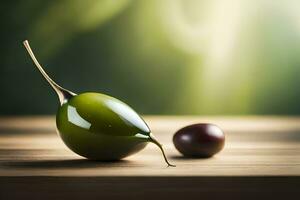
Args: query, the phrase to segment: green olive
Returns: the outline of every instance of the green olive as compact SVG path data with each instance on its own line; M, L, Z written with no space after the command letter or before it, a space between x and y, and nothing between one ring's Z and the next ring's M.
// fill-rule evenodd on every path
M35 57L31 49L27 40L23 43L36 66L44 77L56 92L59 98L60 102L56 117L56 122L58 133L66 145L74 152L88 159L106 161L115 160L119 160L135 153L143 149L150 142L155 144L159 147L168 166L175 166L168 162L161 144L157 141L144 121L134 110L124 103L117 99L104 94L88 92L88 93L76 94L61 87L50 78L41 66Z
M122 102L112 97L97 93L82 93L71 98L58 109L56 120L57 126L61 137L67 146L75 152L82 156L92 159L103 160L117 160L125 157L139 151L145 147L150 138L150 130L143 120L129 107Z

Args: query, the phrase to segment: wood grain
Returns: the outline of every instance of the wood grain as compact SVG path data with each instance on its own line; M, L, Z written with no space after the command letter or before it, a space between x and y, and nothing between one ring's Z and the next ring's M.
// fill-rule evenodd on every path
M170 195L174 198L190 196L195 197L200 194L204 197L211 198L218 198L222 196L252 198L252 192L260 192L261 197L271 197L274 192L278 193L277 198L287 195L299 195L298 188L300 184L300 117L257 117L253 116L247 117L196 117L188 116L182 117L166 116L162 117L152 116L145 117L153 132L165 147L171 162L177 164L176 168L166 167L159 150L154 145L150 144L141 152L118 162L101 162L89 161L78 156L66 148L55 131L55 118L51 117L22 117L0 118L0 199L11 199L23 196L33 199L44 193L45 188L51 188L62 195L56 194L49 195L49 200L65 196L74 198L79 197L83 194L93 197L109 197L114 189L120 193L114 193L113 197L119 197L124 196L148 199L155 198L153 192L162 198ZM226 144L223 151L210 159L188 159L181 156L172 145L172 136L176 130L185 125L199 122L208 122L218 124L226 133ZM11 191L18 187L19 193L8 193L3 191ZM38 192L23 188L29 187L39 188ZM135 193L130 190L133 186L140 189ZM105 187L103 191L98 189ZM82 189L79 194L78 188ZM276 191L276 187L281 188Z

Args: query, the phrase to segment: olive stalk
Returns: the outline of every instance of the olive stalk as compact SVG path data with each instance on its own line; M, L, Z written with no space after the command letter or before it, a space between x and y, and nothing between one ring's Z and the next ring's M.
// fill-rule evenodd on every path
M50 78L43 68L39 63L34 54L27 40L26 39L23 43L31 58L35 65L43 76L51 86L54 90L58 96L59 100L61 105L67 101L70 98L76 95L76 94L64 88L59 85L54 81Z
M154 136L150 133L149 138L150 136L150 141L159 147L163 155L164 159L168 166L169 168L169 166L174 167L176 167L176 165L171 164L168 160L165 153L163 147L162 148L162 144L159 143Z

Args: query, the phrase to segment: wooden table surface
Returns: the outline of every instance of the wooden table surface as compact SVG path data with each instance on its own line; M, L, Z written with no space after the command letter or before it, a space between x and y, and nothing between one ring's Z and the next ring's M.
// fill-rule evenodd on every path
M282 198L300 194L300 118L294 117L258 117L254 116L244 117L204 117L146 116L145 119L158 139L163 143L170 161L178 166L174 168L166 166L158 148L154 145L150 144L142 151L119 162L101 162L89 161L71 152L63 143L55 131L55 120L53 116L43 117L0 117L0 199L16 199L21 198L42 199L61 199L67 197L75 199L86 198L120 198L129 197L133 199L174 198L200 197L204 199L216 199L222 197L250 199L259 197L263 198L274 197ZM206 122L215 123L223 129L226 135L225 147L222 152L209 159L188 159L183 157L177 152L172 143L172 136L176 130L186 125L200 122Z

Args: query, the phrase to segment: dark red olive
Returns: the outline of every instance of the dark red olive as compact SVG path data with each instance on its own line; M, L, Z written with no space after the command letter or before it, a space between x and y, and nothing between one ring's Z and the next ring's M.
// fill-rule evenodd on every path
M179 130L174 134L173 138L173 142L177 150L184 155L190 157L210 157L217 153L223 149L225 140L225 136L222 130L217 126L212 124L198 123L200 124L195 124L187 126Z

